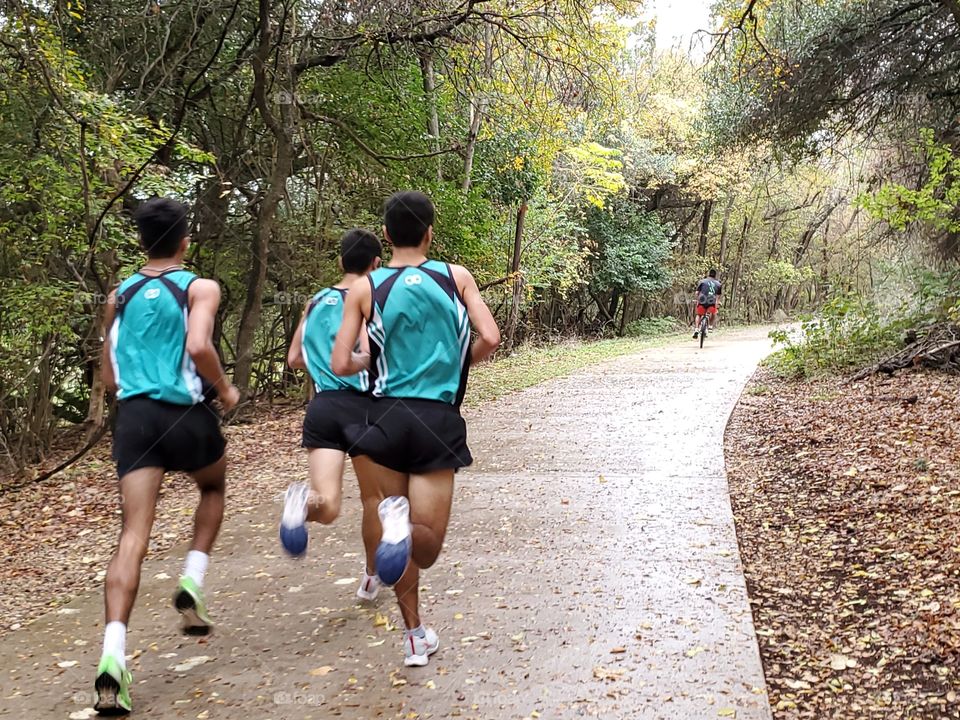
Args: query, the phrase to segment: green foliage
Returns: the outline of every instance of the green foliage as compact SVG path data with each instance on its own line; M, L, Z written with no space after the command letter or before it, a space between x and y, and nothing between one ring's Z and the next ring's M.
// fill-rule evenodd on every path
M576 178L574 183L587 202L597 208L603 208L607 198L623 192L627 187L622 173L623 165L621 159L622 153L618 150L605 147L595 142L587 141L567 148L563 155L564 159L568 161L566 171Z
M666 288L670 282L670 277L665 267L672 248L666 230L656 215L639 210L626 199L619 199L603 210L592 206L586 213L586 224L591 242L595 248L592 285L595 290L603 292L611 290L621 293L653 293Z
M852 295L844 295L827 302L816 316L807 316L802 320L799 337L787 330L771 331L771 339L781 348L766 361L778 374L791 377L807 377L830 371L845 371L870 364L895 347L908 323L904 317L894 322L884 322L876 302Z
M917 149L923 154L927 170L923 184L915 189L899 183L886 183L873 194L865 193L860 195L857 200L871 215L889 224L897 230L903 230L913 223L922 223L936 230L954 233L960 232L960 157L949 144L937 142L932 128L921 129L921 141Z
M788 330L776 330L770 336L780 348L766 362L780 374L793 377L807 377L827 372L846 371L874 363L898 347L908 329L926 326L944 319L955 319L960 313L960 271L940 273L921 271L913 275L914 289L903 302L893 308L887 307L880 301L857 294L843 294L828 301L815 316L807 316L802 321L799 334Z
M488 198L499 206L513 208L530 200L546 180L546 171L538 161L537 137L528 131L521 129L505 133L484 142L478 151L474 176L475 183L483 187Z
M775 293L782 288L795 287L813 278L813 269L808 266L797 268L792 263L780 260L770 260L750 272L747 279L753 289L764 294Z
M673 317L653 317L649 318L641 318L628 323L623 334L627 337L655 337L672 334L681 330L685 330L685 325Z

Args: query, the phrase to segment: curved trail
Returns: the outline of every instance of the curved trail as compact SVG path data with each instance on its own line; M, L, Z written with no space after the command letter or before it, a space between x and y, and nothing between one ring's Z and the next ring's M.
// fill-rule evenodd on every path
M393 598L383 595L374 608L356 605L353 594L360 565L359 506L355 484L347 480L343 515L332 528L312 527L309 555L301 562L282 557L274 534L278 504L269 498L250 515L229 515L207 579L217 632L207 643L178 635L169 597L183 554L148 559L129 637L135 718L485 718L770 718L764 682L740 564L723 467L722 436L727 417L757 361L770 350L765 330L750 329L711 336L702 352L689 340L620 358L516 394L471 413L468 420L476 465L460 475L447 545L436 566L425 573L421 593L425 620L439 631L442 646L427 668L403 668L400 633L382 622L399 622ZM7 659L0 681L0 716L79 718L92 703L92 681L102 633L101 595L86 596L0 640L0 653ZM300 452L292 437L278 442L277 456ZM277 477L278 493L290 478ZM269 474L273 458L262 459Z

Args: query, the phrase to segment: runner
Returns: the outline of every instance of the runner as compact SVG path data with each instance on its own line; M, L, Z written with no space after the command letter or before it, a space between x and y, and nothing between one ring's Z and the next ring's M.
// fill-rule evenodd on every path
M366 360L352 353L366 319L370 345L369 366L373 382L368 425L357 441L357 453L378 464L380 487L386 496L379 508L383 531L376 554L376 570L383 584L394 585L406 629L404 635L405 665L424 666L440 644L436 633L422 625L418 607L419 571L432 566L441 551L451 509L455 471L473 462L466 441L466 427L459 410L466 386L468 366L490 357L499 345L500 333L472 275L465 268L426 258L432 241L435 210L429 198L420 192L400 192L388 199L384 211L384 236L395 247L388 267L376 270L352 286L344 309L343 324L334 344L332 367L337 374L348 377L364 369ZM479 336L470 347L471 323Z
M204 400L204 378L212 381L212 388L226 411L234 407L240 398L237 389L227 380L211 338L220 298L220 286L213 280L201 279L181 267L189 242L186 206L169 199L157 198L144 202L135 213L142 247L148 258L143 268L120 284L107 300L102 368L106 386L116 391L119 403L113 436L113 456L117 464L122 510L122 527L118 547L107 569L105 584L105 630L102 655L97 671L95 708L102 714L125 714L131 711L130 685L133 679L125 664L126 627L138 590L142 562L147 550L160 486L166 471L185 471L192 476L201 494L195 514L193 539L174 600L188 634L207 634L211 628L202 589L210 551L219 531L224 509L225 469L224 443L217 411Z
M356 229L346 233L341 240L340 262L344 275L337 284L319 291L308 303L288 353L288 363L293 368L306 369L314 383L317 394L308 406L303 425L302 446L308 449L310 485L300 482L292 484L287 490L280 525L281 544L291 555L299 556L305 553L308 539L305 521L330 524L338 517L341 505L343 469L346 455L352 448L343 435L345 427L365 424L369 384L366 370L346 378L335 375L330 367L330 358L336 335L341 323L348 287L380 266L382 247L377 237L368 231ZM362 532L367 560L356 595L363 600L374 600L379 592L380 584L376 576L374 555L380 536L380 523L377 509L382 497L375 475L364 474L355 462L363 508ZM365 333L359 340L366 347Z

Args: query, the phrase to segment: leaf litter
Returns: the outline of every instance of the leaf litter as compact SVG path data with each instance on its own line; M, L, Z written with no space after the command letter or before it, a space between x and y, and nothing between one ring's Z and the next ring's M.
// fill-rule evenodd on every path
M776 387L776 392L756 394L745 392L726 429L726 460L738 537L775 720L868 718L934 720L960 717L960 479L960 378L923 371L908 371L848 384L837 378L785 383L763 368L753 377L752 386Z

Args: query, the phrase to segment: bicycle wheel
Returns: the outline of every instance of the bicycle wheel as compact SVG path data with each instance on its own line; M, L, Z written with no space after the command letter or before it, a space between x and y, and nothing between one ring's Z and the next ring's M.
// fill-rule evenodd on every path
M700 348L703 348L708 326L708 321L705 313L701 322L700 335Z

